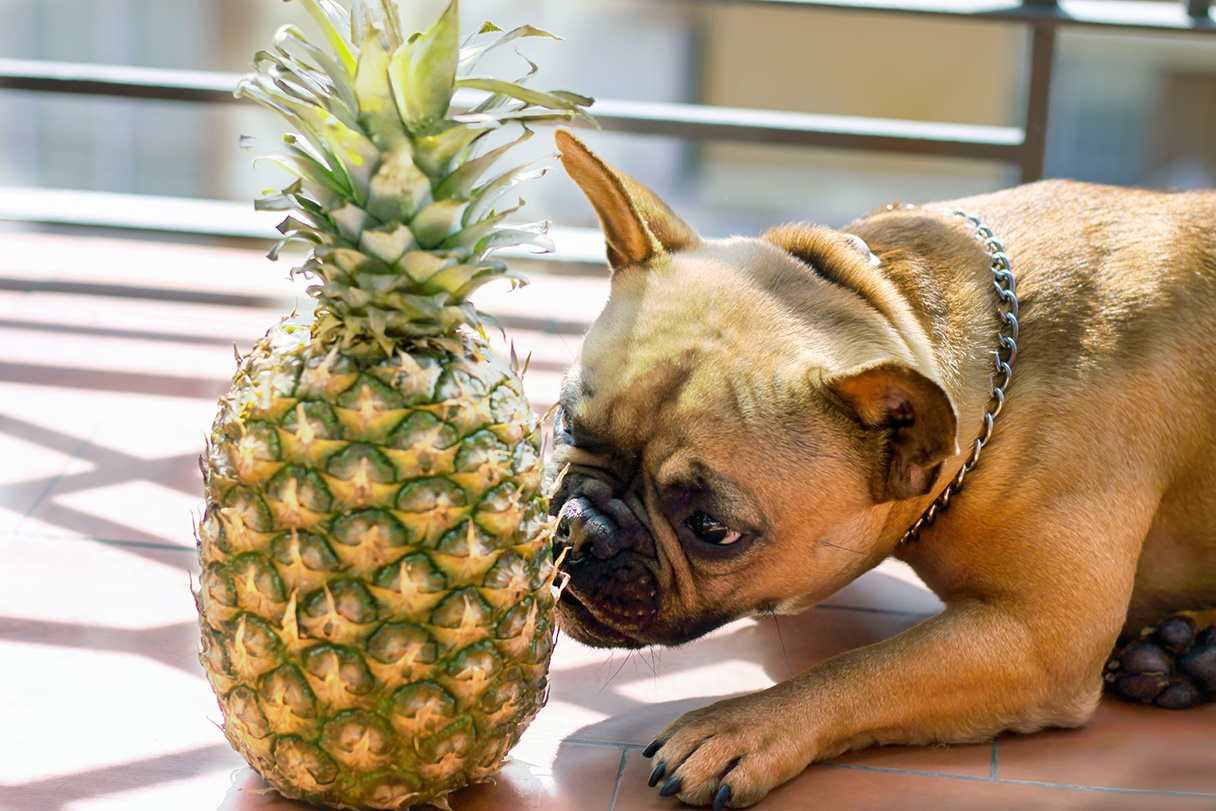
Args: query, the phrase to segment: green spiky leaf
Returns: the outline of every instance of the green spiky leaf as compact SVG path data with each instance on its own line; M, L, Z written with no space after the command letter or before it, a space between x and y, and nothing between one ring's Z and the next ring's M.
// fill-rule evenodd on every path
M310 69L315 65L317 70L324 73L336 92L337 100L351 110L358 109L350 74L335 57L312 44L300 29L291 25L284 25L277 31L275 38L275 45L280 54L293 57L300 64ZM297 50L303 54L303 58L294 55ZM305 58L312 61L305 63Z
M494 149L486 152L475 159L467 161L456 171L447 177L435 190L436 199L449 199L470 200L477 183L493 164L518 145L530 140L535 134L525 126L523 132L518 138Z
M391 58L389 69L394 96L402 121L411 133L426 133L446 116L454 89L458 64L459 13L457 0L453 0L444 13L429 30L413 37L398 48Z
M340 7L330 0L299 0L323 32L334 53L349 76L355 75L357 62L351 45L342 34L340 30L340 21L343 15Z
M442 176L449 172L453 162L459 154L472 147L476 142L499 126L496 121L489 122L484 126L469 126L453 120L450 125L435 134L424 136L415 140L415 161L424 172L431 176Z
M287 154L270 158L297 178L280 192L269 192L256 204L259 210L288 212L274 256L288 243L301 242L313 248L307 260L293 271L314 280L308 291L319 299L313 338L370 341L386 350L401 337L425 337L434 342L463 324L480 330L485 319L466 298L496 277L521 282L503 262L486 258L503 247L523 245L546 249L545 224L510 226L506 221L522 204L496 211L497 201L519 184L545 173L533 163L494 171L510 150L532 136L528 123L567 120L584 113L591 99L571 92L534 90L527 86L538 67L527 59L527 72L514 82L467 74L489 52L520 39L557 37L539 28L525 25L507 32L487 22L462 45L458 40L458 0L300 0L322 33L313 43L293 25L280 28L273 49L257 53L254 73L243 81L238 92L282 116L295 132L284 137ZM524 132L489 149L480 148L486 135L518 122ZM470 110L452 110L452 98L458 87L484 94Z
M456 87L482 90L523 101L528 104L546 108L550 110L576 112L581 108L593 104L594 99L567 91L555 91L547 92L534 90L516 83L485 77L460 78Z
M469 69L474 68L481 58L500 47L523 38L546 38L559 41L561 38L547 31L525 24L482 46L462 48L459 57L459 62L462 68ZM482 34L502 32L501 28L491 23L487 22L478 33Z
M388 75L390 56L378 36L373 34L367 37L362 43L355 80L355 89L360 117L373 139L381 149L387 150L400 144L405 138L405 132L392 97L392 90Z

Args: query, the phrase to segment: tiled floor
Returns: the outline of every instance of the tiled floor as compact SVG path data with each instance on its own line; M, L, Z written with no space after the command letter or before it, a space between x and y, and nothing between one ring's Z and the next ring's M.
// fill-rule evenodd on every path
M275 307L296 295L292 287L251 252L115 240L5 234L0 264L0 713L0 810L49 811L56 809L287 811L303 807L277 797L229 750L215 724L219 713L195 661L195 616L187 585L194 566L190 522L200 488L194 457L232 364L230 342L246 344L275 318ZM675 809L646 786L641 746L678 714L720 697L767 686L826 656L895 634L938 609L938 602L902 567L885 565L802 617L738 621L687 647L628 655L590 650L564 638L556 651L551 702L532 726L496 785L463 791L452 802L455 811L534 809ZM762 809L1216 809L1216 707L1174 714L1107 701L1087 730L1017 737L969 747L871 750L815 767L765 800ZM510 321L517 344L537 353L528 389L538 405L552 400L558 376L578 345L572 330L592 318L606 290L600 280L549 278L511 297L492 297L484 304Z

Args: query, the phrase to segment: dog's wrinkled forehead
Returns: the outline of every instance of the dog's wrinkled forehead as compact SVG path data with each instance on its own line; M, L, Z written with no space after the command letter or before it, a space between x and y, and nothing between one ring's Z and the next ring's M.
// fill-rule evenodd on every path
M790 346L786 339L801 327L780 288L797 286L807 270L788 254L761 240L739 239L707 240L695 248L665 257L659 266L618 273L613 277L610 300L584 340L578 368L572 373L564 401L578 405L577 414L592 430L618 438L645 430L655 410L690 410L718 403L717 410L738 411L738 405L721 405L749 389L755 377L774 385L786 375L781 366L793 366L787 352L764 353L758 361L755 346Z

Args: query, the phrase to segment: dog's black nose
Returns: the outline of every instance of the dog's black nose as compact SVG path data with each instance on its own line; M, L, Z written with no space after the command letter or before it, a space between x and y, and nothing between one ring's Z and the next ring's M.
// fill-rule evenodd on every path
M561 509L555 539L558 548L569 547L572 561L586 555L605 560L615 557L626 545L613 519L596 507L585 495L568 500Z

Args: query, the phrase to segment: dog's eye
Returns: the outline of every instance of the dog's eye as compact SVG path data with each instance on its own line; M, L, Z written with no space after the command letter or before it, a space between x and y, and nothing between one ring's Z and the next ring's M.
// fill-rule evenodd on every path
M742 537L741 533L733 530L714 517L703 511L697 511L686 519L685 525L700 541L719 546L726 546L736 543Z

